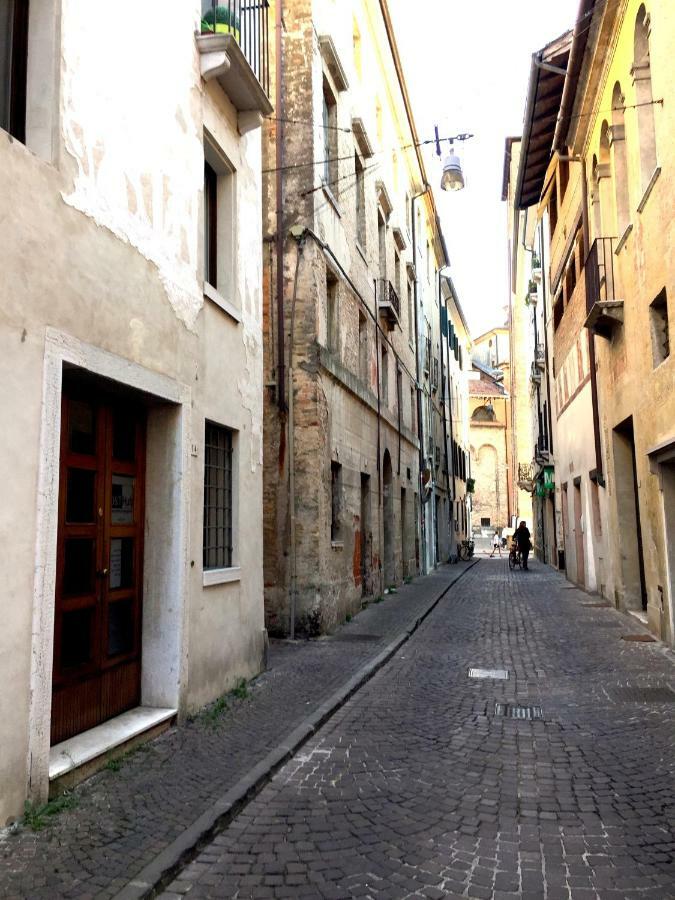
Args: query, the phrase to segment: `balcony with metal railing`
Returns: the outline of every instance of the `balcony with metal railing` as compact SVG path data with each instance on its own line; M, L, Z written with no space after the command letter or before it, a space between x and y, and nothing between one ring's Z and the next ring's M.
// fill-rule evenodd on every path
M239 113L239 130L243 133L250 128L260 124L263 116L270 115L273 109L269 98L270 80L269 48L270 40L269 17L269 0L227 0L223 3L218 3L214 0L202 0L201 33L196 37L200 53L202 77L207 81L216 79L219 83Z
M391 331L398 325L400 328L400 300L398 295L391 282L386 279L378 279L377 286L377 296L378 310L380 315L386 322L388 330Z
M585 325L595 333L606 338L611 338L615 330L623 324L623 298L619 300L614 268L614 256L617 242L615 238L597 238L591 246L585 262L584 271L586 291L586 310L587 316Z
M534 358L535 366L542 370L544 370L546 366L546 360L545 347L543 343L538 343L535 348L535 354Z
M550 456L548 435L545 433L540 433L537 438L534 450L534 458L540 465L549 460Z

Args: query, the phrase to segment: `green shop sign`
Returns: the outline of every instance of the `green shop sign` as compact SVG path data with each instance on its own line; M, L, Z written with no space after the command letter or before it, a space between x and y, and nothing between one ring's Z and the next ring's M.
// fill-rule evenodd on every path
M554 489L554 466L544 466L544 488L549 491Z

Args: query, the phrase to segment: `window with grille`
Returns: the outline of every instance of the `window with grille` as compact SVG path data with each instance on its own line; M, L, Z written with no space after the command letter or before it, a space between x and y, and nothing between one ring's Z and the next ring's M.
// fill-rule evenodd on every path
M205 436L204 501L203 546L203 569L228 568L232 566L233 534L232 468L233 448L233 433L229 429L207 422Z

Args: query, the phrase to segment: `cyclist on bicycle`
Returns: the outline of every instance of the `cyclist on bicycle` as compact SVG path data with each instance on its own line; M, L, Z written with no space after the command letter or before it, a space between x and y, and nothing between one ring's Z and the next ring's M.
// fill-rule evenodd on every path
M528 561L531 545L530 540L531 536L525 521L521 521L519 526L516 530L513 537L517 547L518 551L521 555L522 561L522 566L524 570L528 570Z

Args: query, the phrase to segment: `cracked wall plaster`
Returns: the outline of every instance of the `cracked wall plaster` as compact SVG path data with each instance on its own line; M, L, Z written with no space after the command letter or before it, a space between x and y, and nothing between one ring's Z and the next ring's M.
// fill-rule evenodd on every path
M198 276L198 221L203 180L203 153L201 129L194 107L198 103L194 11L189 5L163 18L153 4L119 0L115 15L102 19L101 11L87 16L82 0L64 0L62 14L62 127L65 150L75 163L72 191L62 193L64 201L130 244L154 265L176 316L192 330L204 300ZM145 104L137 102L139 93L148 98Z

